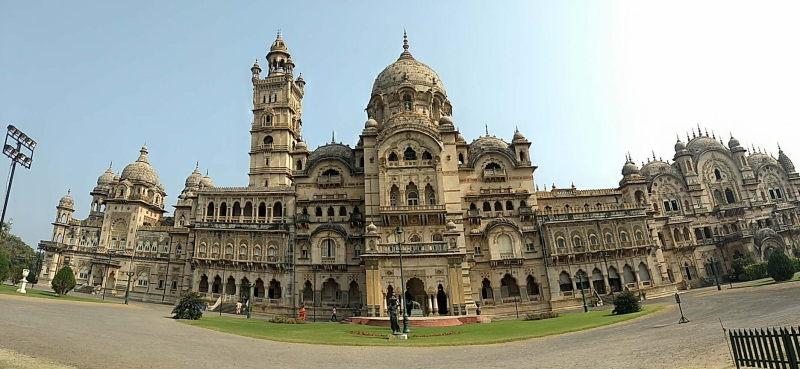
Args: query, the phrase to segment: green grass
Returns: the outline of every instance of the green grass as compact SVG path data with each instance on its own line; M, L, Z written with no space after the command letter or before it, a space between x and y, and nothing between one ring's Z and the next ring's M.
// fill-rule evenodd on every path
M558 334L583 330L617 323L646 315L661 310L664 305L648 305L640 312L620 316L611 315L610 311L598 311L586 313L572 313L563 315L557 318L535 321L511 320L480 324L471 324L448 327L440 327L414 328L412 323L410 338L406 341L388 340L389 328L349 324L330 323L284 324L270 323L261 319L248 319L208 316L196 321L180 320L185 324L248 337L285 342L355 346L440 346L485 344L507 342ZM349 331L364 332L368 334L380 334L377 336L366 336L349 333Z
M790 280L781 282L777 282L771 278L766 280L761 281L752 283L744 286L742 287L755 287L774 284L779 283L784 283L789 282L800 281L800 273L796 273Z
M18 286L6 285L0 285L0 294L20 296L29 297L64 300L85 302L104 303L109 303L111 302L98 299L80 297L65 295L67 296L59 296L54 292L28 288L26 290L26 294L17 293Z

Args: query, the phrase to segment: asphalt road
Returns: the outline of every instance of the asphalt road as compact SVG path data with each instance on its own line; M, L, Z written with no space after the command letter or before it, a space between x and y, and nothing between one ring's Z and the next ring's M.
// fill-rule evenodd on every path
M575 368L732 368L719 319L730 328L800 325L800 282L778 285L717 291L713 289L694 290L682 295L684 310L691 323L677 325L679 315L672 298L657 300L670 306L659 313L617 325L580 332L503 344L455 347L409 348L331 346L283 343L246 338L185 325L168 318L169 306L144 304L131 305L83 303L1 295L2 327L0 331L0 352L13 352L47 361L83 368L241 368L369 368L402 366L406 368Z

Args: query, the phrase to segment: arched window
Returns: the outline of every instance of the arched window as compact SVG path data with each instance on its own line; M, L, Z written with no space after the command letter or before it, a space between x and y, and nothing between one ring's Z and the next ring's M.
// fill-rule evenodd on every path
M258 217L266 217L267 210L266 209L266 204L262 202L263 203L260 203L258 210Z
M482 299L486 300L489 299L493 299L493 292L491 286L491 282L486 278L485 277L482 281L481 294Z
M404 160L408 161L417 160L417 155L415 151L410 147L406 147L408 148L404 151Z
M722 179L721 173L719 169L715 169L714 171L715 179L719 181L719 180L723 180Z
M247 217L251 217L253 214L253 208L252 203L248 201L247 203L246 201L243 211L243 216Z
M431 185L427 184L425 188L425 194L426 200L429 205L435 205L436 203L436 194Z
M411 96L412 95L407 94L404 94L403 97L403 105L406 111L411 111L413 108Z
M137 280L137 287L147 287L149 283L149 279L147 273L145 272L141 272L138 277Z
M573 289L572 282L570 274L565 271L562 271L559 276L559 283L560 289L562 292L566 292L574 290Z
M628 234L627 233L623 231L624 232L620 232L620 240L623 242L628 242L629 240Z
M204 242L200 244L199 248L199 252L201 253L205 253L207 249L206 243Z
M735 203L736 201L733 191L729 188L726 188L725 190L725 194L727 202L730 203Z
M494 204L494 210L497 211L502 211L503 209L502 204L498 201L497 200Z
M208 207L207 205L207 210L206 215L209 216L213 216L214 214L214 204L213 202L209 202Z
M539 287L538 283L536 283L535 279L532 275L528 275L527 280L526 287L528 296L532 296L539 295Z
M233 253L233 245L228 243L225 249L225 255L228 257L232 257Z
M390 190L390 206L398 206L399 198L399 190L397 186L393 185Z
M331 217L335 216L335 211L333 207L331 205L327 210L327 216Z
M414 234L410 237L409 241L413 243L416 243L421 242L421 239L419 235L415 234Z
M238 201L236 203L235 201L232 210L232 216L237 217L237 216L241 216L241 207Z
M341 206L339 210L339 216L347 216L347 210L345 206Z
M597 236L596 236L593 234L589 236L589 240L591 245L593 246L597 246L599 243Z
M625 284L630 283L635 283L636 281L636 277L632 269L629 265L626 264L623 269L623 276Z
M523 200L521 200L520 203L519 207L523 208L527 207L527 205L525 201Z
M642 262L640 262L639 267L639 276L641 281L650 281L651 277L650 276L649 270L646 265Z
M223 217L227 216L227 204L224 202L222 202L220 206L220 213L219 215Z
M463 153L459 153L458 156L458 164L460 165L464 164L464 157Z
M323 212L321 207L316 207L315 212L315 216L320 217L324 216L323 215Z
M276 202L273 206L273 217L282 217L283 215L283 210L282 203L280 202Z
M491 205L489 202L483 202L483 211L490 211L492 210Z
M239 258L242 259L246 259L247 257L247 249L246 245L242 244L239 249Z
M264 137L263 142L265 145L269 145L273 144L273 137L269 135L268 135Z
M184 226L185 224L185 218L182 214L179 220L179 226Z
M477 210L477 207L475 203L473 202L474 203L470 203L469 210Z
M502 297L515 297L520 295L519 287L515 278L509 274L505 274L501 281L501 293Z
M272 115L270 114L263 116L263 123L266 124L271 124L272 122Z
M388 157L388 161L393 162L394 162L398 161L398 157L396 153L395 152L391 152Z
M514 210L514 206L512 202L510 201L506 201L506 210Z
M407 185L406 189L407 199L407 204L410 206L414 206L419 205L419 196L417 186L412 182L411 182Z
M499 250L501 255L509 255L513 254L513 245L511 237L505 234L498 236L497 241Z
M303 169L303 165L302 160L297 160L296 165L296 170L301 170Z
M635 234L635 237L637 241L643 241L644 239L643 234L642 232L637 230Z
M581 237L576 235L576 236L573 237L573 246L577 248L579 248L583 247L582 241Z
M428 151L424 151L422 155L422 160L432 160L432 156Z
M321 247L322 257L325 258L331 258L335 257L335 243L333 239L327 238L322 240Z
M556 240L556 244L558 248L563 248L566 246L566 242L564 238L560 237L559 236Z
M524 162L525 161L526 161L525 151L522 151L522 149L519 153L519 160Z
M443 240L443 236L441 234L437 233L432 236L432 241L437 242L442 242Z

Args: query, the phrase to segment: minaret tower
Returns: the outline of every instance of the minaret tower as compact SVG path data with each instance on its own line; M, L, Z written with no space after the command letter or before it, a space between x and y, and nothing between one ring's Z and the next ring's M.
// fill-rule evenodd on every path
M290 185L294 165L291 154L296 148L297 143L300 139L302 122L301 120L303 91L305 84L301 77L295 80L293 76L294 65L288 49L279 32L266 57L268 75L262 79L260 75L262 70L257 60L251 69L253 88L253 122L251 130L251 140L249 182L249 187L265 187Z

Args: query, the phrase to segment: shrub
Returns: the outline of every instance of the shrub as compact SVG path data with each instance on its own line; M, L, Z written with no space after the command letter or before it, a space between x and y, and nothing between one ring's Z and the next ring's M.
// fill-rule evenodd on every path
M635 295L630 291L625 291L615 296L614 301L615 308L611 313L619 315L626 314L641 311L641 306L639 301L639 297Z
M796 247L793 249L793 253L794 257L800 259L800 247Z
M795 273L800 272L800 258L790 258L791 261L793 266L793 269Z
M558 317L560 315L556 312L544 312L540 313L534 313L526 314L524 318L522 318L526 321L531 321L547 319L554 318Z
M299 319L286 317L284 316L279 315L275 315L268 321L272 323L283 324L305 324L306 322Z
M767 267L767 263L758 263L756 264L752 264L745 267L745 275L748 280L752 280L764 278L768 278Z
M10 268L8 260L5 254L1 250L0 253L0 284L1 284L7 280L10 276Z
M777 282L786 281L792 278L794 271L794 267L788 256L785 255L782 250L776 250L771 255L767 264L767 271L769 276L773 278Z
M205 305L198 292L190 292L182 295L178 303L172 311L173 315L173 319L181 319L196 320L202 318L202 313L201 306Z
M749 265L754 263L754 259L752 253L747 253L735 258L734 258L731 264L734 274L738 277L742 276L745 272L745 268Z
M72 269L68 266L64 266L55 276L52 281L51 286L56 293L61 296L66 295L70 291L76 286L76 282L74 273Z

